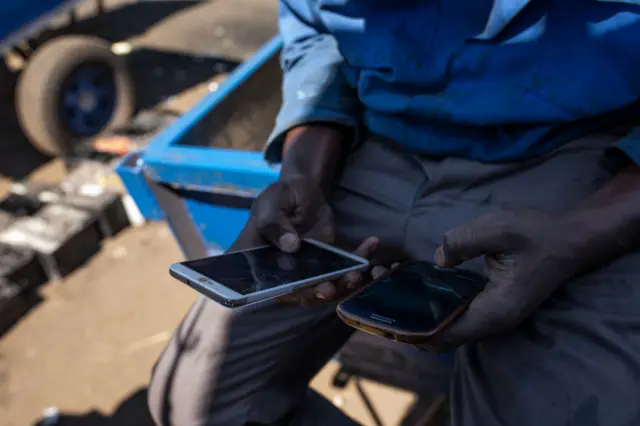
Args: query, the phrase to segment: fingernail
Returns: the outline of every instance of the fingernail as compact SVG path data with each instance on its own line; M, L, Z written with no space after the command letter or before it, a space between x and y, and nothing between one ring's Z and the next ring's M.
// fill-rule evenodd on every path
M315 298L322 300L326 300L326 298L324 294L320 292L316 292L315 296L317 297Z
M383 275L385 273L387 269L385 267L379 266L375 266L371 271L372 278L376 279Z
M280 247L285 251L289 252L293 252L297 250L299 242L297 236L291 233L286 233L280 237L279 242Z

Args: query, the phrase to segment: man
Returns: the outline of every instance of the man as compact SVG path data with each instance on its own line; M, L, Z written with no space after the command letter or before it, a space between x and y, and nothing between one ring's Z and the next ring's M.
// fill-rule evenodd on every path
M337 245L353 248L360 244L361 254L396 253L389 261L408 257L483 270L491 284L441 338L441 343L459 347L451 383L452 425L616 426L640 424L640 253L636 252L640 238L640 146L626 120L638 114L634 104L640 96L640 1L460 0L280 0L280 26L285 45L282 57L284 102L265 155L270 162L282 162L281 177L256 200L251 217L236 246L247 246L267 240L287 251L296 251L301 235L334 235ZM150 407L160 425L339 425L351 421L306 399L306 383L351 334L334 315L335 301L364 283L362 276L349 276L336 283L325 283L300 296L308 307L284 304L233 316L203 299L195 304L157 364L150 389Z

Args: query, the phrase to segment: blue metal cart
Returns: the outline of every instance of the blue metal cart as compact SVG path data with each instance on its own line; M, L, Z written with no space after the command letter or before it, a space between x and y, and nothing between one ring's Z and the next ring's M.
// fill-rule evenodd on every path
M265 187L277 178L278 169L269 166L263 161L262 147L271 130L281 102L280 90L281 74L278 57L283 42L276 36L231 74L215 92L210 93L153 140L144 151L131 154L123 159L117 167L118 173L143 215L149 220L166 220L186 257L191 259L219 253L230 246L246 222L252 201ZM420 352L411 346L396 344L378 337L356 333L338 355L342 369L335 377L334 384L341 387L353 376L363 376L423 393L446 389L452 361L452 355L437 356Z
M19 58L22 64L19 74L15 100L17 115L24 132L35 147L46 154L57 155L71 151L75 145L108 129L120 127L126 124L134 112L134 95L133 86L124 59L111 52L111 44L104 40L84 35L62 35L64 31L51 32L53 20L67 13L69 23L74 23L76 6L86 0L4 0L0 6L0 52L6 60L7 55ZM12 72L4 60L0 69L0 82ZM102 0L94 0L98 15L103 11Z

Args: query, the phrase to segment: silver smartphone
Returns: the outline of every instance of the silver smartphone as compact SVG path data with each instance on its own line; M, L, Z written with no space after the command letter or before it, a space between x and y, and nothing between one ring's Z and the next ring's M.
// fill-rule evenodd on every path
M237 307L260 302L290 293L305 287L340 277L349 272L366 269L369 261L353 254L314 240L304 239L298 252L292 254L284 252L273 246L264 246L242 251L227 253L221 255L174 264L170 268L171 275L211 299L227 307Z

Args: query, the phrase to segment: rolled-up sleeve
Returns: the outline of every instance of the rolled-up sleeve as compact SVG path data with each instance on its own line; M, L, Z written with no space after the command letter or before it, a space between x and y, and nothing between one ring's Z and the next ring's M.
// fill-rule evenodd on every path
M357 129L360 115L356 92L348 83L343 72L344 59L339 50L335 38L324 30L323 25L319 23L312 4L313 0L279 0L279 26L284 45L281 55L281 64L284 74L282 86L283 103L276 120L275 127L268 141L265 151L265 157L268 162L277 163L281 161L282 146L287 131L299 125L322 122L334 123Z

